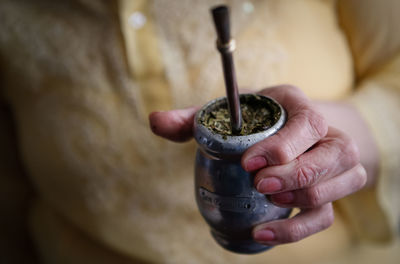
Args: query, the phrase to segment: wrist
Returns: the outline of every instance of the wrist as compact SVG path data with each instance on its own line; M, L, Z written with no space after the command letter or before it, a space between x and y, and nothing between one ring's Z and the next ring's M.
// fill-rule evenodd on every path
M379 171L379 153L376 141L375 140L370 129L359 112L351 103L343 102L314 102L314 105L317 109L325 118L329 126L335 127L343 131L355 140L360 152L360 160L367 172L368 177L366 187L370 187L374 185Z

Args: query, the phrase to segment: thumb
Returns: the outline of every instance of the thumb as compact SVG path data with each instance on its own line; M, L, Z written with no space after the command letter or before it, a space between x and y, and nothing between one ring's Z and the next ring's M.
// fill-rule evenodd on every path
M149 120L151 129L153 133L164 138L177 142L183 142L189 140L193 135L193 130L194 116L200 107L189 107L191 108L173 110L164 112L160 111L156 112L152 112L149 116Z

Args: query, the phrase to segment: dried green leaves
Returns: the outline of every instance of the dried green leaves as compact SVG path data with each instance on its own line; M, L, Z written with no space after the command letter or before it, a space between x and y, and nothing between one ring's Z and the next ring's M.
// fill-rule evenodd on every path
M255 95L251 95L252 99L249 97L241 98L241 106L243 122L242 125L242 129L239 135L248 135L263 131L269 128L275 124L281 115L279 108L271 101L266 101L261 99L260 96ZM232 135L229 112L226 104L221 104L212 108L210 111L205 112L200 120L200 123L215 133L217 133L226 136Z

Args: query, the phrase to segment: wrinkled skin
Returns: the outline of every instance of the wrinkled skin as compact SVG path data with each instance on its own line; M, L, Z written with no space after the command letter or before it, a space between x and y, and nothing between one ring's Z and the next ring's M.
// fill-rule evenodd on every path
M253 231L253 237L256 241L268 245L275 245L297 241L327 228L333 223L334 217L332 202L360 190L367 183L367 174L360 162L360 157L357 144L350 136L336 128L330 127L325 119L316 109L315 105L295 86L283 85L260 90L260 94L274 98L287 110L288 120L284 127L274 135L256 144L247 150L242 157L242 166L246 171L255 173L254 184L259 192L270 195L272 202L282 207L300 207L300 213L289 219L268 222L255 227ZM179 142L186 141L192 137L193 125L193 118L199 107L193 107L185 109L151 113L149 118L151 127L154 133L167 139Z

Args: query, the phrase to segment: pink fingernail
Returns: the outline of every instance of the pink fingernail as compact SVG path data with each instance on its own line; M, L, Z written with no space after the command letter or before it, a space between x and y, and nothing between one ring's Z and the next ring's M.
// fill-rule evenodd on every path
M272 230L268 229L263 229L265 230L260 230L255 232L253 236L253 239L257 241L271 241L276 239L275 234Z
M275 177L269 177L261 180L260 181L257 185L257 187L256 187L259 192L264 194L276 192L281 190L282 188L282 184L281 180Z
M293 192L283 192L285 193L280 193L272 195L271 196L271 200L279 204L289 204L293 202L295 197Z
M264 167L267 165L267 162L265 158L260 156L256 156L258 157L254 157L247 161L246 160L245 166L245 170L248 171L254 171Z

